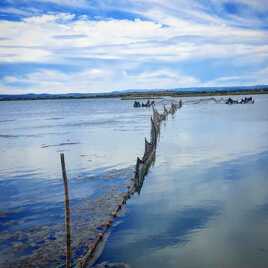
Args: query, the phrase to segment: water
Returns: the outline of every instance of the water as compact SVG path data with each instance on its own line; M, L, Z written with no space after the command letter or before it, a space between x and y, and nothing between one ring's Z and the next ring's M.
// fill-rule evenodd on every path
M122 192L126 191L126 185L133 174L133 168L137 156L144 150L144 138L149 132L149 118L151 113L150 109L132 109L132 101L122 101L118 99L103 99L99 100L53 100L31 101L0 102L0 214L0 267L16 267L22 264L28 267L55 267L64 263L64 229L63 186L59 154L64 151L70 186L70 194L72 211L74 258L85 252L91 239L96 235L96 227L107 217Z
M157 152L155 165L150 171L146 179L140 195L135 197L129 201L124 215L118 219L118 224L113 229L99 262L107 261L128 263L132 268L142 267L151 268L166 267L209 268L216 267L237 268L268 267L268 234L267 230L268 216L268 96L255 96L255 105L239 105L211 104L186 105L176 113L175 118L168 121L161 131L161 138Z

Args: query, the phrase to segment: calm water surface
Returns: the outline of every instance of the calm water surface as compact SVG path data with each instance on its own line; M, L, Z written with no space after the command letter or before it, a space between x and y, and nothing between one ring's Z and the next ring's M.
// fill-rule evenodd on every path
M162 129L160 143L157 151L156 162L146 178L140 196L136 196L128 203L125 215L120 218L110 237L103 253L99 261L126 262L133 268L144 267L162 267L213 268L217 267L238 268L268 268L268 133L268 96L256 96L256 105L235 105L213 104L185 105L176 115L174 119L170 119Z
M46 267L56 267L57 262L64 259L64 253L62 241L64 237L63 185L62 181L59 156L60 152L64 152L66 161L68 176L70 180L70 190L73 222L74 244L74 254L80 255L82 253L79 242L83 241L84 248L87 248L87 243L95 228L96 222L101 220L105 213L108 215L109 206L113 206L114 198L118 192L125 190L124 182L132 177L136 157L143 151L144 143L143 139L149 132L149 117L151 113L150 109L134 109L131 102L115 99L103 100L56 100L0 102L0 248L0 267L8 267L5 262L15 260L19 262L21 258L37 254L35 258L40 260L40 256L44 256L42 250L46 251L47 259L42 261ZM106 204L105 209L100 207ZM10 266L16 267L17 263ZM53 256L58 249L57 255Z

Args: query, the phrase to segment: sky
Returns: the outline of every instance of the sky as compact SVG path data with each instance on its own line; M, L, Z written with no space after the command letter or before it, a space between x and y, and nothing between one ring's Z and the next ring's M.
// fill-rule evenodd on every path
M268 0L71 0L0 0L0 94L55 93L95 93L117 91L131 89L164 89L194 87L212 87L261 85L268 84Z

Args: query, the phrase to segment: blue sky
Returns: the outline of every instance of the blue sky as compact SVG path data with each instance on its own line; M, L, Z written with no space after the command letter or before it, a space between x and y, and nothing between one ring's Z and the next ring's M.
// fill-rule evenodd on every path
M208 86L230 86L268 84L268 0L132 0L1 0L0 7L0 94L44 93L103 92L130 89L155 89Z

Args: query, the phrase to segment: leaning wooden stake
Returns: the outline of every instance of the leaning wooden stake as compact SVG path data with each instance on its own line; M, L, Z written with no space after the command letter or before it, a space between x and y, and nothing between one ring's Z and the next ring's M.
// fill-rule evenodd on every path
M64 155L63 153L60 154L61 160L62 174L64 183L65 199L65 222L66 242L66 268L71 268L71 232L70 213L69 196L68 185L68 181L66 171Z

